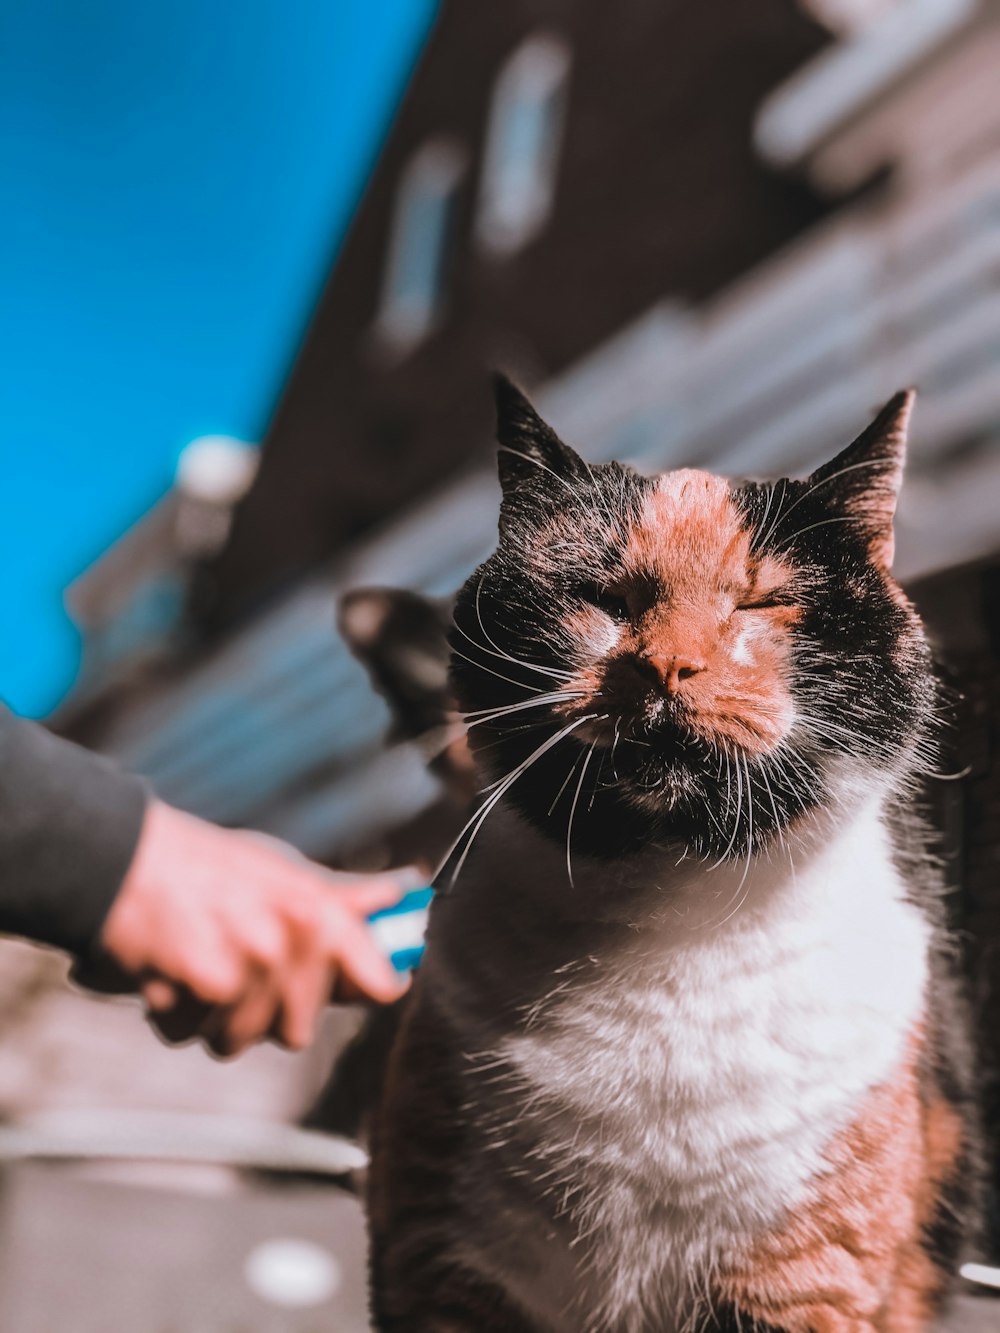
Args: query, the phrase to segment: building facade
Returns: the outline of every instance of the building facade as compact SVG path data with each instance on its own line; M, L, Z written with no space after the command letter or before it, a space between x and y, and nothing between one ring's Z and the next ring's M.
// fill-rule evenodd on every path
M476 7L447 2L322 298L247 491L220 546L189 567L187 613L137 687L111 672L92 677L58 722L148 775L163 797L219 821L263 827L325 860L373 865L439 843L456 817L415 740L383 744L390 717L335 630L337 599L352 586L390 584L446 595L492 547L498 501L489 436L488 367L502 365L532 389L545 416L592 461L620 457L647 469L698 464L735 475L800 474L842 445L893 390L914 382L921 390L899 523L898 570L925 612L946 667L964 694L947 764L961 777L934 790L983 1023L992 1047L1000 1030L1000 757L1000 89L1000 7L995 0L912 0L731 3L723 8L634 0L622 6L542 0Z
M792 0L727 1L711 6L644 0L609 7L600 0L511 0L501 5L465 5L448 0L440 15L327 285L269 431L257 484L237 512L231 539L213 569L202 608L214 629L274 589L458 472L489 460L488 370L501 364L532 388L552 378L637 316L661 293L696 303L802 230L828 207L807 183L764 162L751 140L752 117L764 96L830 40L812 16Z

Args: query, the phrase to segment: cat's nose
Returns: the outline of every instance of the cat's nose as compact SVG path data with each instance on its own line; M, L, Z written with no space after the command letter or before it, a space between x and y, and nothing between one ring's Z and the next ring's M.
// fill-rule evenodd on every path
M684 683L705 670L707 665L704 661L685 656L654 653L641 654L639 661L648 674L652 675L663 690L669 694L677 694L682 688Z

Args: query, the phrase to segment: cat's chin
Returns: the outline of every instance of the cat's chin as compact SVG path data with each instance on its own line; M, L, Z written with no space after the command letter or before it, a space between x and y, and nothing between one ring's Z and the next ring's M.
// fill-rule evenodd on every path
M618 754L631 755L637 767L653 767L657 774L676 772L698 774L717 769L720 752L700 735L686 719L676 716L662 717L651 719L638 719L630 724L624 722L619 728L616 738ZM600 742L607 746L606 737Z
M622 745L638 746L645 750L654 750L665 759L680 759L695 746L707 753L707 747L684 714L662 708L654 708L637 715L614 716L607 714L585 720L576 728L575 741L600 750L615 751ZM572 717L573 713L567 710L566 717Z
M727 754L734 761L753 760L766 755L776 747L790 728L793 714L775 719L758 719L749 712L745 716L729 713L723 720L691 713L687 708L670 700L658 700L638 714L616 717L606 714L584 720L576 729L575 740L600 752L617 752L622 745L631 745L653 754L663 765L688 764L717 767ZM587 709L598 705L588 700ZM572 718L574 714L567 709L566 716Z
M605 717L584 723L569 742L575 750L596 754L595 771L604 775L597 785L614 789L632 805L650 813L666 813L679 804L708 799L713 787L710 778L722 767L719 752L703 739L680 716L618 718L613 726Z
M732 750L725 756L696 737L661 732L644 741L644 749L621 743L618 748L617 801L645 823L647 844L674 845L689 854L714 860L743 860L749 854L765 853L805 813L830 797L830 777L822 766L807 766L801 759L793 787L762 765L759 756L736 757Z
M665 769L655 784L638 780L627 780L622 784L621 791L626 800L636 808L650 815L665 817L681 807L689 810L693 803L706 802L706 795L701 777L697 772L680 767Z
M651 725L649 718L594 719L601 729L589 727L589 719L567 735L565 723L550 719L548 736L514 727L501 737L480 731L473 738L484 771L496 784L517 773L509 788L509 801L540 833L563 846L571 840L574 851L607 860L662 846L713 860L739 859L768 849L802 813L831 798L829 762L800 752L791 764L771 747L741 750L733 743L705 741L692 730L690 716L676 708Z

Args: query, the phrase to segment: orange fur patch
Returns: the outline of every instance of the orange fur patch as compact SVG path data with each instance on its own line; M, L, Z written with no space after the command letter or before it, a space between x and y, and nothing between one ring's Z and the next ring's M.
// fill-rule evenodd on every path
M601 652L590 613L577 613L565 622L571 638L593 654L593 663L583 667L569 684L588 693L573 712L607 704L616 712L626 711L637 682L628 679L629 663L645 664L660 674L664 690L682 698L688 725L710 742L723 742L744 753L764 753L781 740L795 717L787 682L788 642L786 631L801 613L793 606L756 605L787 583L792 571L776 558L757 559L751 551L751 536L724 480L696 470L679 470L661 476L626 544L621 569L609 589L629 603L630 621L619 628L612 647Z
M735 588L742 582L749 557L749 536L730 497L728 485L721 477L691 469L683 469L661 475L627 546L626 567L640 576L650 571L669 571L675 579L685 580L685 576L710 568L724 577L728 574Z
M962 1145L962 1124L956 1111L941 1098L925 1106L920 1096L916 1042L897 1079L874 1090L861 1118L828 1150L829 1170L818 1182L815 1198L778 1233L759 1241L741 1264L723 1275L717 1294L744 1315L770 1323L788 1333L919 1333L927 1328L943 1278L921 1246L921 1229L932 1217L940 1185L954 1167Z

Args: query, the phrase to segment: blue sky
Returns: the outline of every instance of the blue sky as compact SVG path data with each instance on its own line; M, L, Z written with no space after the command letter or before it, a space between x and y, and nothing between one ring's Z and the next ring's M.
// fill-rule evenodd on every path
M22 713L44 715L74 679L79 643L61 605L65 585L169 487L178 451L195 435L215 432L260 439L329 265L433 17L435 0L172 0L167 6L116 0L0 0L0 697Z

